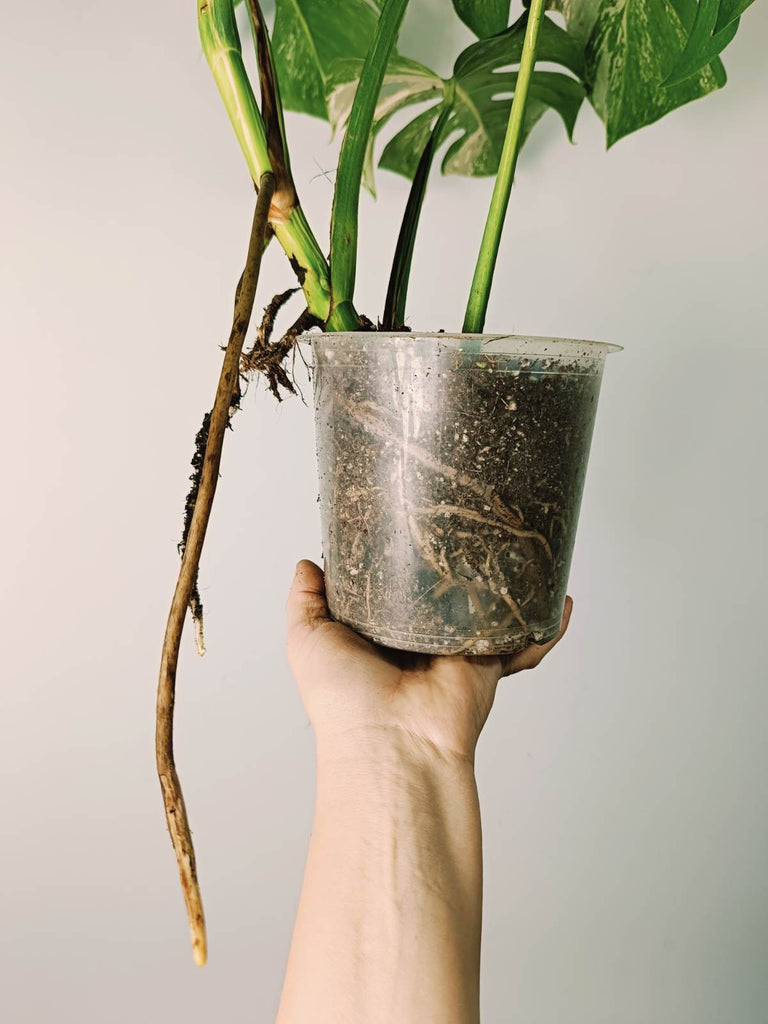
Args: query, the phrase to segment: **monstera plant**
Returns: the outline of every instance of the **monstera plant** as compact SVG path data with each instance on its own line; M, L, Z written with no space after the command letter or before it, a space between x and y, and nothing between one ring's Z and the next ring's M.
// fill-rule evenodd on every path
M206 962L205 929L191 836L174 760L172 738L176 667L186 611L192 612L201 654L204 649L197 571L218 475L223 439L247 381L260 373L277 399L295 390L290 359L303 332L314 329L315 395L320 465L324 547L332 613L372 640L412 651L443 654L503 652L547 638L559 622L605 349L597 344L482 336L494 269L519 153L540 120L554 110L570 139L586 101L605 124L607 146L726 84L720 54L734 37L748 0L533 0L514 13L508 0L431 0L430 17L461 20L476 38L457 56L447 79L432 71L429 39L423 40L423 63L397 50L407 0L276 0L271 29L257 0L196 0L202 48L244 157L243 188L252 180L258 192L246 263L236 294L234 319L213 406L197 436L182 541L182 562L163 645L157 708L157 761L169 828L178 862L197 964ZM407 295L416 234L433 162L438 159L443 175L496 177L460 335L418 334L407 326ZM376 194L376 165L412 182L376 319L355 307L359 200L362 187ZM335 178L329 246L321 245L304 214L292 175L290 156L301 149L300 137L288 145L284 109L326 120L342 138ZM297 284L268 302L251 346L245 347L262 257L272 237L284 251ZM299 288L306 308L278 340L271 338L277 314ZM246 73L239 24L250 25L259 77L257 90Z

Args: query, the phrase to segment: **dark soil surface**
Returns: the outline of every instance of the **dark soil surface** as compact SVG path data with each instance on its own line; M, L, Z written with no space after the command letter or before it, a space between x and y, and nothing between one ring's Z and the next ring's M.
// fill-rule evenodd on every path
M341 339L316 346L315 397L324 553L329 604L333 616L378 643L410 651L479 654L509 652L556 635L561 618L600 383L599 361L526 358L463 352L433 339L380 343L372 359L370 347Z

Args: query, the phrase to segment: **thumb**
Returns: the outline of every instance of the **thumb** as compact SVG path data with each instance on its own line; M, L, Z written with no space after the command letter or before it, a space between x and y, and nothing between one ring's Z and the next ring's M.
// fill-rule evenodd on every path
M304 559L298 562L286 606L289 632L298 629L313 630L321 622L330 619L325 593L324 573L314 562Z

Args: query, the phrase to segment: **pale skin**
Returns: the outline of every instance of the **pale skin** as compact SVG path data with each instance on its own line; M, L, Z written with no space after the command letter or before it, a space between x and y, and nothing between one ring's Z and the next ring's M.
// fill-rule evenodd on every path
M287 655L316 739L317 773L314 820L302 888L276 1024L476 1024L479 1020L479 983L482 906L482 842L480 812L474 768L476 746L502 676L536 667L566 631L573 604L567 597L559 636L545 645L532 645L511 657L432 657L405 654L375 646L328 616L322 569L305 559L298 564L287 606L288 624Z

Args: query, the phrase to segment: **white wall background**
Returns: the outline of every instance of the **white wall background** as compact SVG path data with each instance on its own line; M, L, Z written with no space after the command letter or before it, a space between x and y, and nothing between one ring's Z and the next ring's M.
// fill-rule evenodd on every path
M177 752L196 841L212 949L208 968L195 970L153 763L154 691L194 434L212 398L249 228L253 194L197 42L194 4L175 0L150 7L45 0L6 11L0 88L2 168L2 693L0 845L0 1012L7 1023L108 1024L272 1020L277 1006L309 834L314 786L313 738L283 657L283 603L296 558L320 556L311 412L295 400L276 408L264 390L252 390L227 440L220 486L201 573L210 653L200 662L188 633L180 666ZM726 54L729 86L605 152L597 118L585 110L571 148L553 114L521 161L488 329L594 338L626 346L607 367L570 586L576 605L569 638L539 671L503 681L478 753L486 864L482 1005L486 1024L760 1024L768 1013L768 794L766 638L766 208L767 8L757 4ZM411 322L418 329L458 329L490 185L442 178L434 182L416 255ZM381 172L379 202L364 201L359 307L376 316L407 185ZM335 156L324 124L289 117L298 183L311 219L324 238ZM423 0L404 48L430 62L463 46L463 33L435 22L441 3ZM290 284L291 274L275 248L264 271L261 300ZM251 809L249 827L234 826L233 807Z

